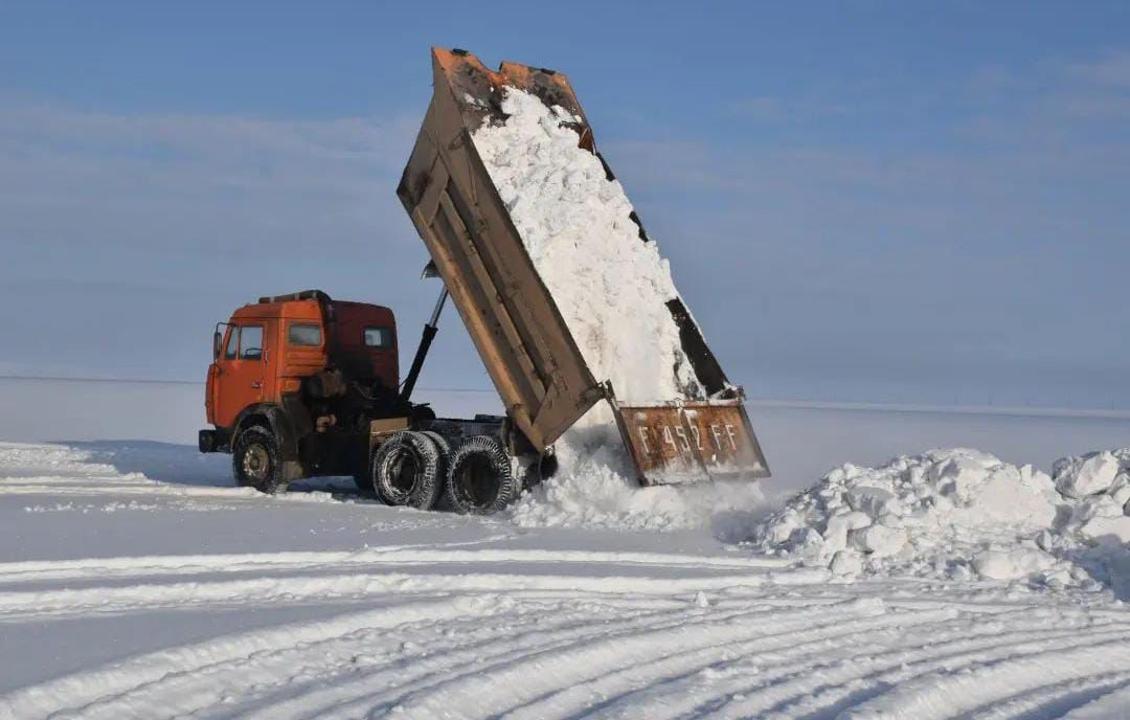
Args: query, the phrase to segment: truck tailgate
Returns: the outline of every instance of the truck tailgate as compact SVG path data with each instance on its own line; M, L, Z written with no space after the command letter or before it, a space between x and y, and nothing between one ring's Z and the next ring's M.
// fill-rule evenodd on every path
M741 399L702 402L691 402L654 405L614 405L618 427L636 468L639 482L644 485L678 484L717 479L755 479L770 476L768 467Z

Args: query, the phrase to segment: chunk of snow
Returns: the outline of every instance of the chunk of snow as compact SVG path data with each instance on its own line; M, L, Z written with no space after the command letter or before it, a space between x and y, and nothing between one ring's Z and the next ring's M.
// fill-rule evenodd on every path
M983 578L999 580L1013 580L1023 578L1051 567L1054 563L1053 559L1037 550L1018 547L1005 549L1001 548L987 550L977 555L973 561L974 570Z
M1119 459L1111 452L1101 452L1075 463L1066 465L1056 479L1057 488L1063 495L1073 498L1081 498L1102 493L1111 488L1120 469Z
M898 514L901 510L897 498L893 492L877 487L862 486L853 488L845 493L845 498L849 506L855 510L860 511L872 517L878 517L888 514Z
M1002 464L989 470L986 478L982 479L976 492L975 500L968 509L968 515L976 517L976 523L1016 523L1043 526L1050 525L1055 517L1057 504L1060 500L1049 476L1029 466L1018 467Z
M840 551L835 554L830 565L830 569L833 574L839 576L854 576L861 572L863 564L861 555L857 552L849 549Z
M1079 532L1083 537L1101 544L1121 544L1130 543L1130 516L1120 515L1116 517L1107 517L1101 516L1092 518L1080 527Z
M826 552L833 553L843 549L847 546L849 531L869 526L872 522L872 518L865 513L856 511L835 515L829 519L822 535Z
M900 527L889 527L882 525L872 525L852 533L852 542L855 547L863 552L876 557L888 557L897 554L905 545L907 541L907 531Z
M1117 477L1108 492L1111 497L1117 504L1122 506L1125 514L1130 514L1130 472L1122 472Z

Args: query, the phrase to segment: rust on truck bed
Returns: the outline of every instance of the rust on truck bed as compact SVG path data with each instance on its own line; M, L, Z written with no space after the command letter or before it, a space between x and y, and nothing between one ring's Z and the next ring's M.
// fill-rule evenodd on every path
M596 149L592 130L565 74L505 61L496 72L467 51L433 48L433 96L397 192L424 242L513 421L537 449L547 448L601 398L609 400L642 484L697 481L721 477L765 478L768 468L741 401L741 389L730 384L681 298L666 303L679 332L681 347L709 399L642 406L620 406L606 378L594 378L548 289L536 270L471 137L485 123L507 119L501 108L504 88L516 87L535 95L548 106L560 106L579 120L568 125L578 133L578 145L600 157L609 180L615 177ZM650 242L637 215L632 213L641 241Z

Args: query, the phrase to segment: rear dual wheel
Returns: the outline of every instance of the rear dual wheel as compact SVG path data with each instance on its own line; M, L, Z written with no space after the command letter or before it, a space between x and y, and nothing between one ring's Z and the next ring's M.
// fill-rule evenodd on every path
M513 475L510 456L497 438L485 435L472 437L459 446L450 457L446 477L446 495L454 511L463 514L488 515L500 511L516 500L522 489L521 480Z
M500 511L516 500L522 490L522 480L513 474L510 456L497 438L490 436L474 436L465 441L452 452L446 440L439 434L432 432L404 431L392 435L374 452L370 466L372 487L377 497L387 505L430 509L435 506L441 495L443 509L450 509L460 514L489 515Z
M370 466L372 485L377 497L386 504L394 506L406 506L427 510L434 506L442 489L443 465L444 458L436 441L421 432L406 431L395 433L383 442L373 454Z

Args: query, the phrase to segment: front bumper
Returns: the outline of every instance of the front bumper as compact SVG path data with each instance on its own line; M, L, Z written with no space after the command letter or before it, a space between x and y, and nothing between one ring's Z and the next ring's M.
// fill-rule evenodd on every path
M224 452L230 451L227 434L223 431L218 429L203 429L198 432L198 448L201 453Z

